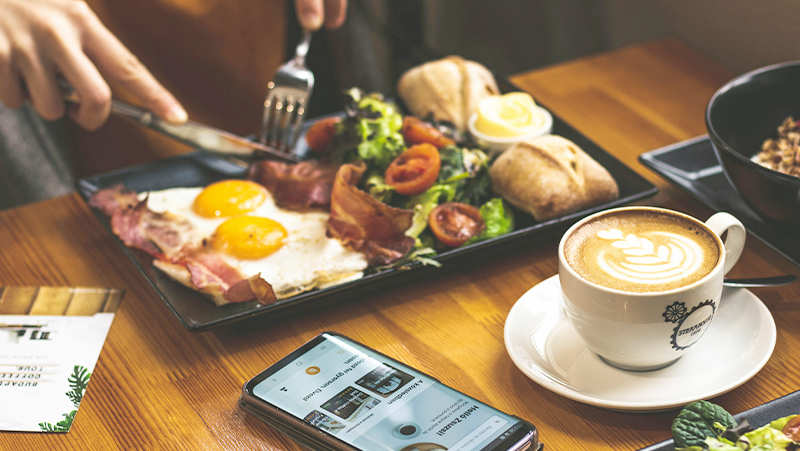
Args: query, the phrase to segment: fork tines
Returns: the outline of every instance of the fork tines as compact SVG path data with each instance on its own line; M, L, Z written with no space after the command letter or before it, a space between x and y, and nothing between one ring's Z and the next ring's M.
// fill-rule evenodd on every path
M289 93L281 92L282 88L275 90L275 81L268 83L269 93L264 103L264 115L262 121L262 142L283 151L289 151L293 149L299 136L300 128L306 108L305 104L307 97L305 90L301 93Z
M279 68L273 79L268 85L268 93L265 99L260 141L264 144L272 146L284 152L289 152L294 150L296 142L299 137L302 119L306 109L306 104L314 86L314 74L305 66L305 59L310 43L311 33L304 32L298 45L294 57Z

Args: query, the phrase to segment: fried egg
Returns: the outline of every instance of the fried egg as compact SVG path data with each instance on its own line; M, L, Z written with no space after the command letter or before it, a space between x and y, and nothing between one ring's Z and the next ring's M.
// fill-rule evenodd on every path
M168 212L185 218L194 226L193 241L203 242L249 278L260 273L262 278L271 284L278 299L283 299L314 288L323 288L359 278L368 265L365 255L346 247L338 239L326 237L329 213L316 211L298 212L282 209L276 206L271 194L261 185L247 180L226 180L201 188L178 188L140 193L141 198L147 197L149 210L159 213Z

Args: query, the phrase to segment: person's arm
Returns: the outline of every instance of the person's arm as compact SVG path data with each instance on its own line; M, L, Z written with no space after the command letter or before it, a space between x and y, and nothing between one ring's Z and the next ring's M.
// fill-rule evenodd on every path
M81 104L72 106L69 112L71 118L81 126L90 130L98 128L106 121L110 111L111 93L107 80L118 84L138 98L140 105L173 123L181 123L187 121L187 114L179 102L150 73L147 69L101 22L92 10L81 0L0 0L0 102L11 108L20 107L27 99L42 118L54 120L64 115L65 107L56 83L57 77L64 77L75 89L81 100ZM340 27L344 20L347 0L295 0L301 25L309 30Z

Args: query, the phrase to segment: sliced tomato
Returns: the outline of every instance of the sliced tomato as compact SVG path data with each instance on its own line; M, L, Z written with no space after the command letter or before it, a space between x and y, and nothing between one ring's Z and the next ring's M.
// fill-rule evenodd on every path
M428 143L424 143L410 147L395 159L386 170L385 177L385 183L395 189L398 193L409 196L423 193L434 184L438 176L441 162L439 153L436 147Z
M793 418L787 422L782 429L782 431L787 437L796 442L800 442L800 415Z
M412 116L405 116L403 120L402 133L405 142L407 146L411 146L422 143L429 143L440 148L456 144L453 140L449 138L431 124Z
M455 202L450 202L439 205L431 212L428 219L429 225L435 236L446 246L453 248L463 245L467 240L481 233L486 227L478 208L467 204Z
M316 122L310 126L305 135L306 141L311 150L318 153L324 153L328 152L330 143L332 142L335 132L335 127L342 119L338 117L330 117Z

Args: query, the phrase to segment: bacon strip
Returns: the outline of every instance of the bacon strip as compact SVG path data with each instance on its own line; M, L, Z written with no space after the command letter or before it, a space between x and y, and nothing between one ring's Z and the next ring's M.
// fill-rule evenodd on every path
M276 297L270 284L257 275L249 278L193 238L193 227L186 219L169 213L157 213L147 209L147 200L139 201L137 194L121 186L99 191L90 199L89 204L112 216L110 220L113 232L128 246L142 250L155 257L153 264L172 278L207 295L219 306L232 302L246 302L257 300L262 303L274 302Z
M134 191L119 184L110 188L97 191L89 200L89 205L100 210L107 216L110 217L117 211L124 208L131 208L139 203L138 194Z
M371 267L388 264L400 258L414 247L414 239L405 235L405 231L412 225L413 211L390 207L357 188L356 185L366 170L366 165L362 162L342 165L337 172L333 185L331 201L331 212L328 224L328 235L339 239L366 254Z
M331 202L331 190L338 166L320 163L313 161L306 161L291 165L275 161L263 161L251 165L248 178L265 186L272 194L278 206L289 210L300 211L315 208L327 209Z

